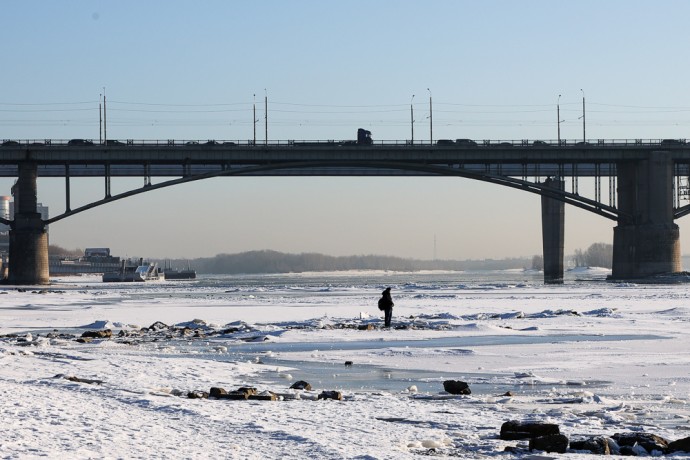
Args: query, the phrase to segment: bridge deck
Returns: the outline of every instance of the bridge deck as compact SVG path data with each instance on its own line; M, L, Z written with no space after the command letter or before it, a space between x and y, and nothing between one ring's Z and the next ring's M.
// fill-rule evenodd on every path
M54 177L133 176L172 177L228 171L233 174L254 175L335 175L354 176L397 175L438 175L438 169L461 168L466 170L516 176L537 176L556 175L579 176L609 175L615 173L615 163L641 160L658 151L670 152L683 174L687 173L690 162L690 144L655 141L599 141L595 143L579 143L568 141L535 145L524 141L507 142L489 141L467 146L454 144L447 145L411 144L399 141L361 145L350 142L318 141L284 141L266 144L212 142L207 144L181 141L126 141L107 145L97 144L72 145L65 141L5 143L0 147L0 177L17 177L18 163L29 160L37 163L39 177Z

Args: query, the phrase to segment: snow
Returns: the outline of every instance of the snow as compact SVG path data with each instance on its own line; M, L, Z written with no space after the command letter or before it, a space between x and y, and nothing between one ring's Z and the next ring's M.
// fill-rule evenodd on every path
M0 393L3 421L0 425L0 457L8 459L48 458L239 458L412 459L433 456L459 458L506 458L505 446L526 446L526 442L499 440L500 425L511 419L556 423L570 439L643 430L673 440L686 437L690 428L690 334L690 293L686 285L642 285L604 282L601 270L593 269L571 275L592 278L556 286L543 286L537 274L500 272L490 276L445 272L410 274L360 272L257 277L202 277L195 282L104 285L93 277L57 278L49 288L0 289ZM279 401L207 399L188 399L186 393L218 387L231 391L243 385L280 394ZM406 329L383 329L376 303L383 286L392 286L395 305L393 323ZM442 382L450 378L468 381L472 395L455 396L444 393ZM114 338L81 343L73 339L86 330L112 329ZM157 321L198 332L174 338L166 328L136 335ZM341 390L343 401L317 399L323 390ZM313 391L289 389L296 380L311 381ZM571 452L566 456L586 460L595 455ZM533 458L550 458L558 454L533 453Z

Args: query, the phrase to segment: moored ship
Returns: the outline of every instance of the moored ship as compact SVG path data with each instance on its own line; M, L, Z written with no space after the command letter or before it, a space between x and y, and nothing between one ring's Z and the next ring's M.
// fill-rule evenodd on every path
M162 279L162 273L156 263L143 262L143 259L139 259L138 264L134 265L127 261L123 261L119 271L104 273L102 279L103 282L135 282L154 281Z
M171 269L164 269L163 274L165 280L183 280L196 279L196 271L192 269L185 269L181 270Z
M185 269L179 270L170 266L166 262L166 266L163 270L163 275L165 280L185 280L196 279L196 271L190 268L189 266Z

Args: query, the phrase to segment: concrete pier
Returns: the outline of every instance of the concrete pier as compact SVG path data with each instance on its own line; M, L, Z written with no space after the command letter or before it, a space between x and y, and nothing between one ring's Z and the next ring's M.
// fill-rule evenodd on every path
M18 285L49 284L48 237L43 220L37 210L37 164L30 162L21 162L19 166L19 173L17 182L14 189L15 205L15 212L9 235L10 239L8 283Z
M563 283L564 270L564 256L565 202L545 196L541 196L542 214L542 228L543 250L544 274L544 282L548 284L559 284ZM563 180L547 178L543 185L559 190L563 190L564 184Z
M674 222L673 209L673 161L669 152L659 151L651 154L647 160L618 163L618 195L619 209L632 217L620 218L614 230L612 279L637 279L655 275L675 273L681 271L679 228Z

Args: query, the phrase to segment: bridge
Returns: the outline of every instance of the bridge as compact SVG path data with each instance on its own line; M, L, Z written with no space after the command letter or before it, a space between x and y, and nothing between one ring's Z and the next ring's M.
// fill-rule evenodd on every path
M164 187L215 177L252 176L449 176L479 180L541 195L544 268L544 282L563 282L564 204L576 206L616 222L613 238L614 249L612 279L637 279L680 271L679 229L674 221L690 212L688 201L688 178L690 174L690 145L683 140L627 140L561 141L441 140L434 144L404 141L383 141L361 144L356 141L236 141L159 140L155 141L109 140L99 143L83 140L43 140L4 141L0 146L0 177L17 177L13 192L15 203L14 220L0 218L0 222L10 225L9 282L13 284L45 284L49 282L46 226L73 215L110 202ZM65 178L65 210L44 221L37 212L37 180L40 176ZM103 197L93 202L73 209L70 198L70 179L82 177L103 177ZM112 194L110 184L113 177L142 177L142 186L123 193ZM163 178L155 184L153 178Z

